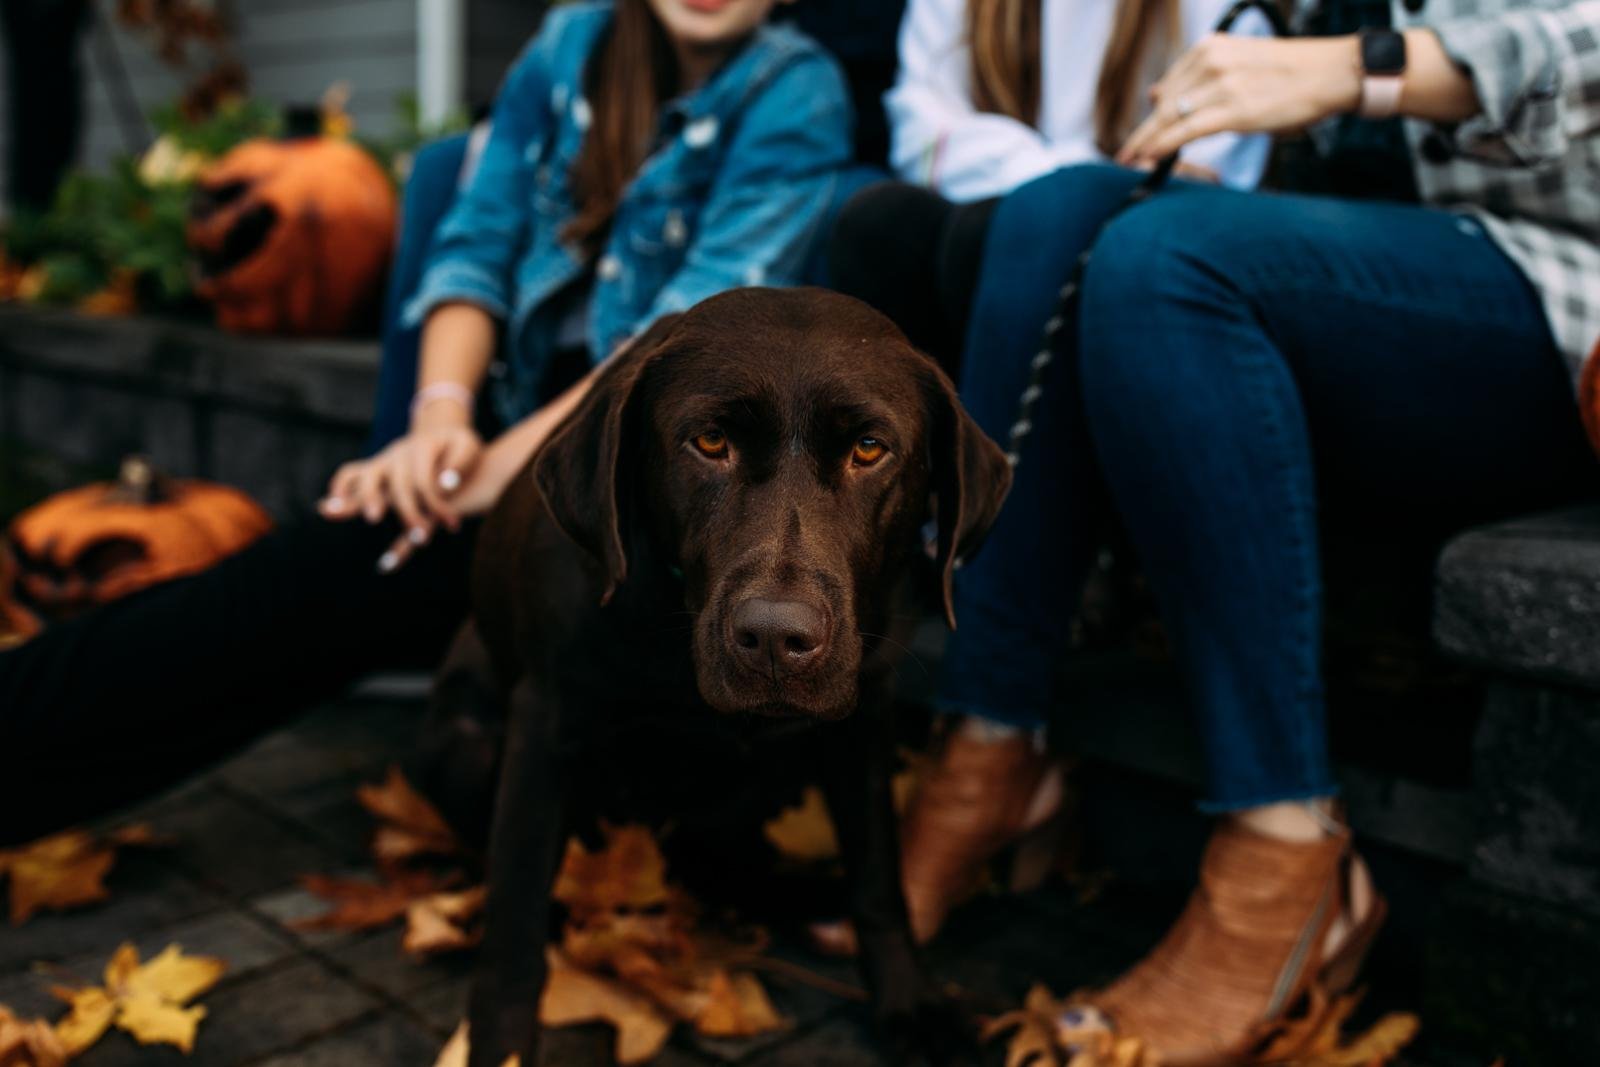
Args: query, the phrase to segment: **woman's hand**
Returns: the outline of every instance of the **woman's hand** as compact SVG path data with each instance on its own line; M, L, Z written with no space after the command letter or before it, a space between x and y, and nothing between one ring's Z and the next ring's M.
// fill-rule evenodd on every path
M1354 36L1289 40L1216 34L1206 37L1185 53L1151 90L1154 110L1134 131L1118 155L1118 162L1131 166L1150 166L1194 140L1220 132L1276 134L1300 130L1330 116L1355 110L1360 102L1362 72L1358 39Z
M380 522L391 509L409 529L441 523L455 530L463 514L453 496L472 474L484 448L475 430L465 426L446 429L414 430L371 458L342 465L330 481L327 495L318 507L329 519L347 519L360 515L370 523Z

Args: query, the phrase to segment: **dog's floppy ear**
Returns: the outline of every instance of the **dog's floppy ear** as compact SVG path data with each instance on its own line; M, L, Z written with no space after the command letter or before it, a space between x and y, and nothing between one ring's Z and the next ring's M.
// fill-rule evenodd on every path
M579 405L557 429L534 462L534 476L550 512L564 533L599 562L605 579L601 603L607 604L627 575L628 563L622 531L625 484L624 466L633 455L636 420L633 413L635 394L647 366L656 358L681 314L664 315L609 362Z
M997 517L1012 480L1011 469L1001 448L981 430L963 407L949 378L934 366L929 389L932 424L932 485L937 504L937 544L936 561L945 616L950 629L957 627L953 599L953 577L957 562L970 556L977 549Z

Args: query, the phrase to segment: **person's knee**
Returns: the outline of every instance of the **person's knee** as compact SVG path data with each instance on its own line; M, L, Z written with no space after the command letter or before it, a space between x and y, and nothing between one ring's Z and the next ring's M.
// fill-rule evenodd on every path
M925 216L941 214L944 209L939 198L928 190L897 181L887 180L866 185L851 196L838 211L830 236L831 255L835 262L852 262L872 258L884 248L884 242L901 241L907 232L914 232L914 223Z
M1178 196L1166 201L1158 199L1128 211L1111 222L1093 245L1079 298L1079 362L1086 393L1137 400L1153 418L1162 404L1183 399L1180 384L1202 370L1194 365L1203 359L1203 346L1195 343L1193 315L1219 309L1227 314L1240 295L1230 279L1234 247L1227 237L1224 220L1204 217ZM1164 332L1187 340L1182 343L1163 343Z
M1008 193L993 213L984 245L985 262L1016 264L1049 280L1050 285L1059 285L1103 222L1116 209L1139 178L1136 172L1105 164L1082 164L1053 171Z

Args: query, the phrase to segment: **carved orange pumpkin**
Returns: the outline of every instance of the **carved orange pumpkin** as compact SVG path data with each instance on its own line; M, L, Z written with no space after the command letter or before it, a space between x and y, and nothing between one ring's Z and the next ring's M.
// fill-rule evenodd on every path
M0 651L21 643L35 634L41 628L37 617L15 600L15 562L4 543L0 541Z
M397 211L394 186L380 165L362 149L345 141L310 135L279 140L253 140L240 145L201 173L190 209L187 237L199 265L199 294L214 304L219 325L233 332L336 336L374 323L394 237Z
M59 619L169 579L194 573L249 544L272 527L270 518L258 505L237 490L207 482L175 480L159 475L144 458L126 459L117 483L99 483L60 493L16 517L7 533L17 569L16 584L20 601L48 619Z

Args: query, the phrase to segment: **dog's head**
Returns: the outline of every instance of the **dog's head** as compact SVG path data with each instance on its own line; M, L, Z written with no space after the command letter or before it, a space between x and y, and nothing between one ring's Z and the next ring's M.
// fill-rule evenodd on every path
M952 626L950 582L955 561L976 547L998 512L1011 477L1003 455L963 410L947 377L885 318L857 300L816 289L744 289L722 294L658 323L611 364L536 461L536 476L551 513L566 533L600 562L609 601L642 546L682 572L685 608L694 616L693 656L701 696L718 711L841 717L854 708L864 640L885 624L890 598L929 514L936 516L939 591Z

